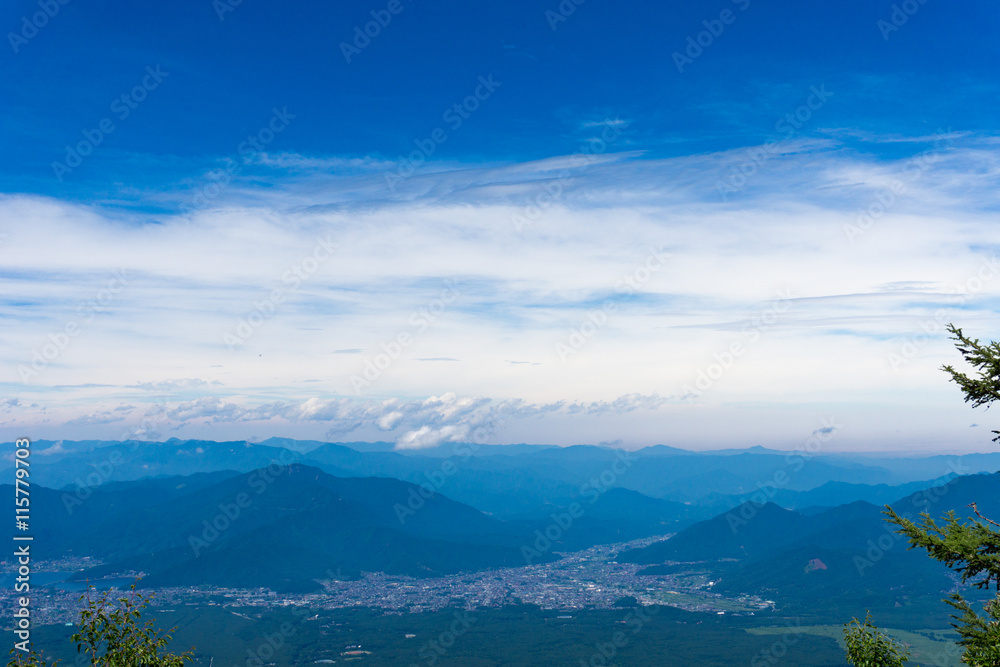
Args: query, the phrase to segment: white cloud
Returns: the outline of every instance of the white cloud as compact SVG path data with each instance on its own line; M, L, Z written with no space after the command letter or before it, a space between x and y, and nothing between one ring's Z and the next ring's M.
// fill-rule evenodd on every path
M33 456L50 456L68 453L70 451L63 447L63 441L61 440L56 442L48 448L40 449L36 449L32 452Z
M278 436L290 423L331 433L394 433L410 446L457 437L485 411L503 409L518 423L517 437L571 442L589 438L595 418L656 441L655 420L615 421L631 411L667 415L690 439L753 430L719 420L731 406L761 400L802 414L823 403L879 403L900 427L888 432L867 416L862 431L904 442L928 437L925 423L904 419L915 406L941 405L933 437L944 438L952 415L967 409L936 368L955 355L939 326L900 369L887 362L941 310L979 338L1000 338L995 313L1000 278L984 281L967 300L959 296L1000 246L1000 231L995 224L1000 168L993 138L949 133L946 147L920 172L906 158L888 162L852 153L829 139L806 139L781 145L753 170L742 189L723 200L716 185L747 162L747 150L665 159L610 152L579 170L569 157L417 173L391 194L375 160L343 161L346 176L327 173L340 159L263 156L257 168L273 170L273 187L252 194L238 181L211 208L185 216L110 213L101 208L20 195L0 197L0 219L14 220L0 251L7 278L0 288L0 316L21 318L1 345L7 410L17 408L19 419L0 428L10 438L32 424L56 437L73 435L60 424L96 430L117 415L139 415L156 396L168 403L172 427L225 428L246 423ZM666 403L735 341L748 349L695 405ZM616 310L564 361L554 347L585 327L588 313L610 302ZM851 239L844 228L898 181L906 186L861 235ZM358 398L350 382L403 334L409 341ZM752 342L741 332L767 309L780 290L791 290L790 308ZM671 257L631 295L615 290L624 277L637 275L652 248ZM340 246L334 255L295 281L326 236ZM427 316L449 279L460 295L432 318ZM222 337L251 321L252 335L231 351ZM519 232L511 220L533 203L541 213ZM16 372L41 354L44 367L25 384ZM109 295L107 286L119 269L131 277L124 289ZM555 199L539 198L559 178L566 183ZM186 192L159 192L160 201L185 201ZM810 433L815 424L773 427ZM600 438L630 441L627 433L601 433ZM114 412L124 402L140 408Z

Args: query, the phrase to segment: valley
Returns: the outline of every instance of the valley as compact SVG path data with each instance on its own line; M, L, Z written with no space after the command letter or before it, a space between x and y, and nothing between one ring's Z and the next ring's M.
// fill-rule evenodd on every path
M666 642L681 664L721 664L702 654L705 637L720 632L735 654L765 665L781 651L797 656L795 664L833 665L839 662L838 627L867 608L919 655L941 656L926 664L953 665L939 649L953 644L943 595L959 590L973 600L985 599L975 588L958 587L944 566L906 548L887 527L878 501L886 500L902 513L962 511L973 501L987 514L1000 514L1000 475L988 474L998 457L890 461L836 457L794 457L802 476L784 478L782 493L766 493L759 483L789 472L789 458L760 448L703 454L653 447L623 456L603 447L484 449L462 462L452 449L404 454L326 443L307 451L295 442L258 443L171 442L68 448L61 459L40 468L40 477L62 487L33 487L32 615L37 630L61 637L72 630L86 586L126 588L135 581L142 594L155 596L149 613L161 623L182 623L177 638L205 648L198 665L246 652L197 628L240 623L244 633L273 635L289 614L315 621L316 633L285 637L289 665L318 660L390 664L415 650L418 664L462 664L459 650L436 654L433 643L406 641L427 636L427 625L467 622L471 656L503 655L504 648L491 643L504 626L519 635L538 633L540 646L561 646L580 653L592 636L618 636L619 626L637 622L644 639L620 645L622 664L648 664L648 657L622 657ZM81 485L70 480L113 456L118 462L97 485ZM0 605L14 608L13 586L0 588ZM381 631L396 624L404 630L398 644ZM450 474L432 489L423 483L442 469ZM9 557L0 566L9 580L17 566ZM492 633L479 636L470 626L481 621ZM853 476L870 479L870 484L835 481ZM131 460L116 456L123 446L131 449ZM518 664L500 658L475 664Z

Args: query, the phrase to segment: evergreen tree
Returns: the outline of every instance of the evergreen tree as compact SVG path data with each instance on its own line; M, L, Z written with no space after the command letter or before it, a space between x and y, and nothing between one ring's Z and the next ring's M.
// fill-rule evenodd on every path
M924 548L930 556L958 572L963 583L971 583L978 588L989 590L992 585L998 594L986 603L981 614L959 594L953 594L947 602L959 613L951 615L960 637L959 644L965 649L961 661L975 667L1000 667L1000 529L1000 523L981 515L976 504L969 505L977 518L969 517L967 522L960 521L952 510L939 523L923 512L918 523L901 517L890 507L885 507L889 522L898 526L897 532L907 537L910 548ZM1000 399L1000 343L994 342L985 345L964 335L960 328L949 324L948 329L965 361L977 371L977 375L970 377L947 364L943 368L959 386L967 401L978 407ZM845 630L845 634L853 633L855 645L864 648L864 652L851 653L849 641L848 660L864 659L873 655L884 662L853 662L858 667L865 665L894 665L895 654L882 642L875 641L879 630L866 619L865 626L859 626L869 634L861 635L858 628ZM1000 441L1000 431L994 431L996 441Z
M879 630L871 621L871 616L869 611L863 624L856 618L846 625L844 631L847 660L856 667L902 667L908 660L909 652L897 641Z
M958 372L950 365L946 365L941 368L951 376L951 380L957 383L962 391L966 402L971 402L975 408L984 405L989 406L993 401L1000 400L1000 342L993 341L986 345L980 344L978 339L971 339L964 335L961 329L949 323L948 329L956 343L956 347L963 356L964 360L978 370L978 376L971 378L964 373ZM994 442L1000 441L1000 431L994 430Z
M109 667L183 667L185 660L190 661L193 653L174 654L163 651L172 638L170 634L176 627L165 633L155 628L152 620L142 623L141 612L150 602L152 595L145 597L135 591L135 584L131 585L129 594L113 599L110 590L95 599L92 594L93 586L79 599L86 602L86 607L81 611L77 632L70 637L77 645L77 651L87 656L92 666ZM49 666L33 648L28 654L15 650L10 651L15 655L8 663L8 667L55 667L55 662Z

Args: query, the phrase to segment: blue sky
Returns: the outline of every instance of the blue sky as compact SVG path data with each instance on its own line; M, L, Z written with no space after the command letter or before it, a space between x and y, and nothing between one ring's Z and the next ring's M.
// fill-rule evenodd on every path
M832 449L988 449L989 432L937 369L954 358L941 322L955 321L980 338L997 338L997 100L998 12L992 3L777 2L563 3L345 2L341 3L179 2L156 7L70 1L66 3L9 2L0 15L4 30L0 160L1 365L0 437L75 438L132 436L379 438L414 447L465 437L492 422L491 441L659 443L700 448L739 445L799 446L827 418L844 423Z

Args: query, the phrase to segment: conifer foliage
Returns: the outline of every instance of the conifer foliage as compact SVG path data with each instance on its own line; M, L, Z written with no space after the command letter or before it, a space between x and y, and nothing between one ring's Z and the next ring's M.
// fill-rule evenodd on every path
M141 612L150 602L152 595L146 597L136 592L134 582L128 594L123 594L115 600L112 596L115 591L107 591L95 598L92 586L80 599L86 603L80 614L77 631L70 638L77 646L77 651L88 658L92 666L109 667L183 667L185 661L191 661L193 653L172 654L164 650L172 638L171 634L176 628L166 632L156 629L153 621L142 622ZM55 663L49 664L33 649L27 654L14 649L14 656L8 663L8 667L55 667Z
M924 548L930 557L943 563L958 573L962 582L984 590L996 590L996 596L984 604L981 613L960 594L955 593L947 601L956 611L953 624L960 636L959 644L964 650L961 661L975 667L1000 667L1000 522L980 514L976 503L972 503L969 517L963 522L951 511L937 522L927 512L921 513L919 523L903 518L890 507L886 507L887 521L897 526L897 531L908 539L910 549ZM949 324L948 329L962 357L976 372L971 377L949 365L941 367L961 389L966 401L973 403L973 407L987 406L1000 399L1000 342L981 344L978 339L971 339L958 327ZM845 627L848 661L858 667L901 664L898 660L905 660L871 622L870 615L862 626L856 619ZM1000 431L994 431L996 441L1000 441Z

